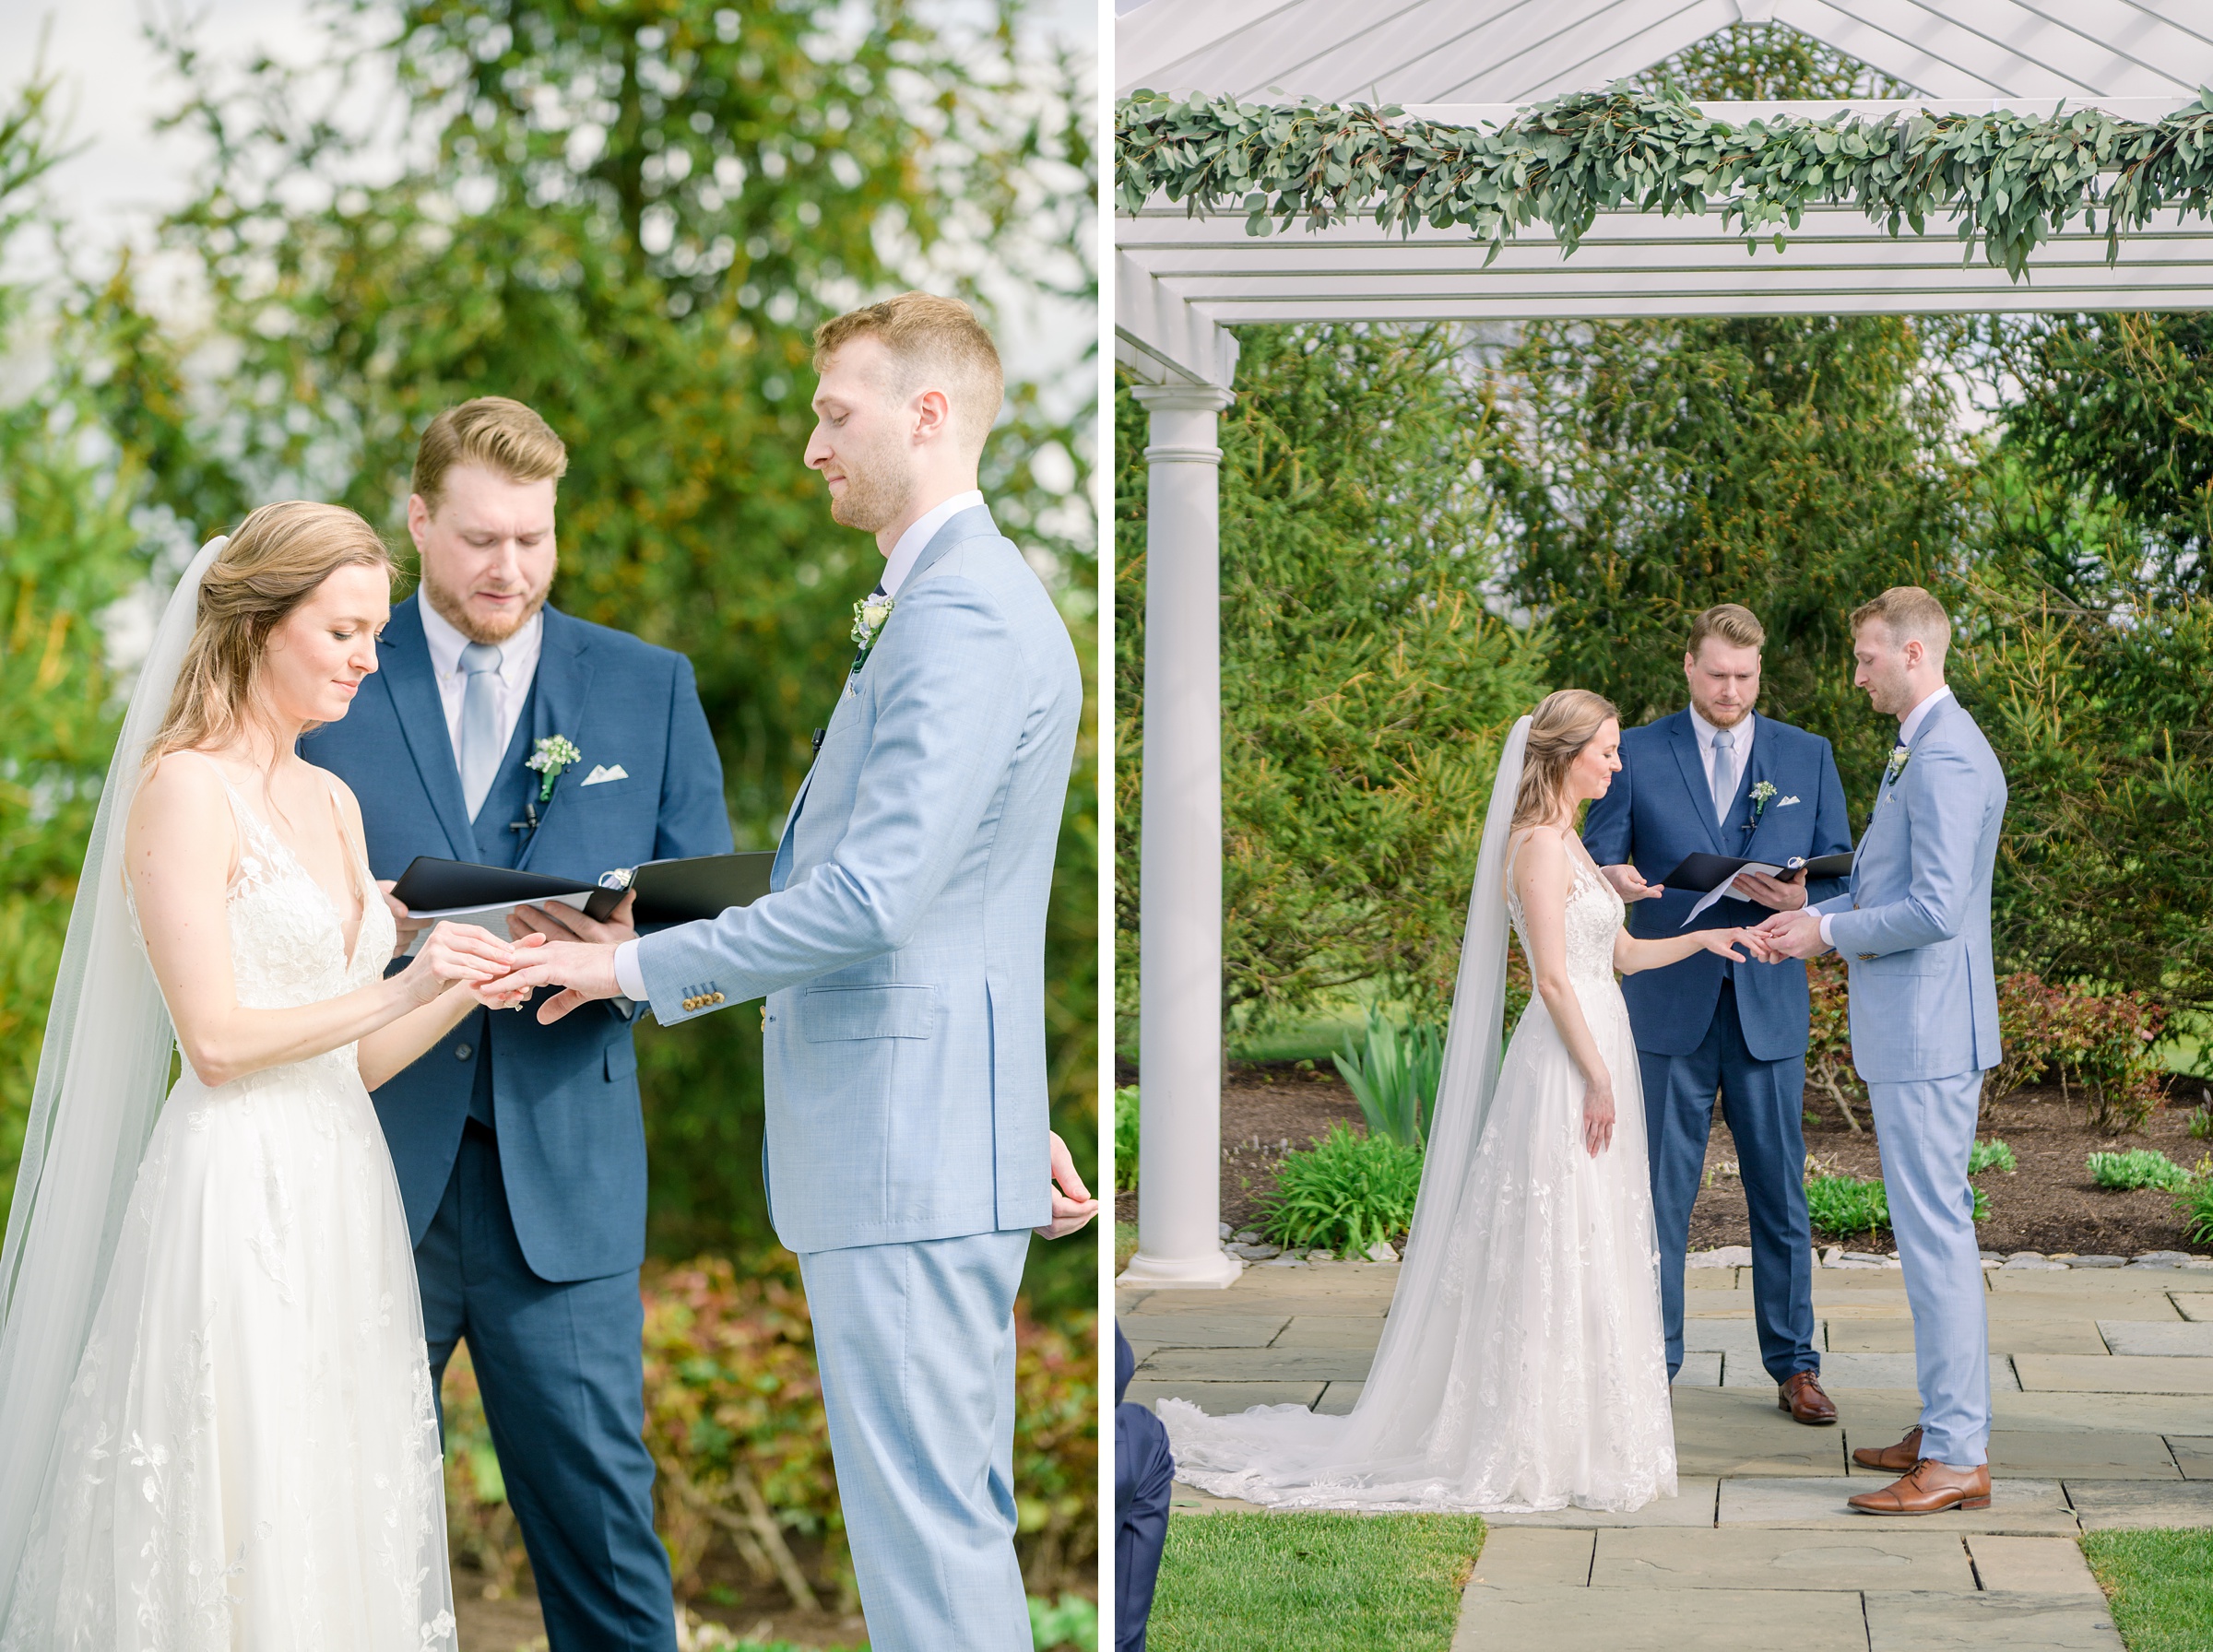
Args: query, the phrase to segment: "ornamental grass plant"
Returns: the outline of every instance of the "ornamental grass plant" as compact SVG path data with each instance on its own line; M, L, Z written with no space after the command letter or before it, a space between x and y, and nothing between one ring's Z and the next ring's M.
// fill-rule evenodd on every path
M1348 1032L1343 1051L1332 1055L1332 1062L1359 1103L1370 1135L1384 1137L1404 1147L1419 1147L1425 1139L1426 1121L1437 1094L1443 1062L1444 1037L1434 1024L1414 1023L1402 1033L1397 1025L1370 1008L1363 1043L1356 1044Z
M1278 1166L1276 1189L1263 1222L1269 1239L1288 1249L1325 1247L1353 1257L1407 1231L1418 1191L1423 1155L1420 1147L1405 1146L1379 1134L1356 1132L1340 1122L1309 1148L1288 1152Z

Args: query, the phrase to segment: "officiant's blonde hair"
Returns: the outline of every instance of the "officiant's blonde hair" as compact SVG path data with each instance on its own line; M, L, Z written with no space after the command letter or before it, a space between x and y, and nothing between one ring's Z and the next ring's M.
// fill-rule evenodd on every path
M1590 690L1565 689L1548 695L1533 712L1510 824L1513 832L1553 820L1565 794L1568 770L1608 720L1618 720L1618 709L1606 698Z
M542 417L527 406L510 397L481 396L443 410L429 422L420 437L411 479L411 491L421 497L433 516L442 502L446 475L456 466L475 465L517 483L559 478L565 475L568 458L564 443Z
M365 519L343 506L295 500L261 506L243 520L204 575L198 596L196 625L181 667L165 720L148 747L148 765L172 751L225 746L239 737L269 636L332 573L346 566L375 567L390 578L395 565L388 549Z
M813 367L819 375L839 348L858 336L880 338L900 369L901 378L892 390L900 401L924 388L942 387L964 434L979 453L997 417L1004 394L1003 370L994 341L967 304L956 300L912 290L847 313L821 324L814 333Z

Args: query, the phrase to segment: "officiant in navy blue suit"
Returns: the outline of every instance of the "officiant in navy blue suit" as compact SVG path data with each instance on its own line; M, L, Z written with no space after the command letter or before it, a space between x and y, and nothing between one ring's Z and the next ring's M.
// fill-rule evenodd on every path
M548 1026L533 1015L476 1010L416 1064L374 1092L415 1246L433 1383L466 1338L503 1473L532 1563L552 1652L674 1651L669 1560L653 1528L653 1460L643 1442L641 1265L645 1244L647 1169L629 1004L598 1002ZM544 606L555 570L555 490L567 453L545 421L521 403L487 396L439 414L420 438L408 519L422 564L420 591L396 607L350 715L309 736L302 755L345 778L361 802L371 868L387 886L420 855L595 879L611 868L732 850L718 757L685 657ZM561 905L530 910L584 939L631 939L627 903L604 925Z
M1803 962L1731 962L1703 951L1672 966L1627 976L1621 985L1639 1052L1670 1378L1684 1361L1684 1269L1690 1216L1699 1188L1717 1092L1735 1146L1751 1223L1756 1323L1762 1363L1779 1386L1779 1406L1805 1424L1834 1423L1837 1412L1820 1386L1812 1297L1812 1248L1804 1186L1803 1096L1811 1002ZM1621 734L1621 773L1589 810L1582 835L1589 852L1628 903L1632 934L1653 937L1681 933L1698 893L1658 886L1688 854L1702 852L1782 864L1851 849L1844 795L1828 740L1755 713L1764 631L1748 608L1724 603L1696 617L1685 656L1689 708ZM1843 880L1791 881L1742 873L1729 894L1698 916L1697 926L1746 926L1843 891Z

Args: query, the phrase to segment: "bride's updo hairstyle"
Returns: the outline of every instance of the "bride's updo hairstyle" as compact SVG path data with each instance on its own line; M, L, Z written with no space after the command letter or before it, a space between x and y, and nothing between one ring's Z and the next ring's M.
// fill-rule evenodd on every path
M1607 721L1619 718L1615 704L1593 691L1565 688L1547 696L1533 711L1510 826L1514 832L1549 820L1556 814L1565 793L1568 773L1572 763Z
M349 508L294 500L260 506L243 521L205 573L198 596L196 626L184 655L164 722L147 748L148 764L172 751L229 744L240 736L270 634L334 572L349 565L394 570L389 551L368 523Z

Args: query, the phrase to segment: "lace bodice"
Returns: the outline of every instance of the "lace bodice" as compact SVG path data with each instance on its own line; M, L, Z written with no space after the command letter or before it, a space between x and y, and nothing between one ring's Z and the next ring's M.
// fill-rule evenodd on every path
M1565 907L1568 969L1571 981L1614 983L1614 947L1627 909L1618 892L1585 863L1582 856L1570 852L1571 880ZM1507 892L1508 911L1526 959L1531 958L1526 916L1509 861Z
M240 830L239 869L229 892L231 948L238 1001L246 1008L291 1008L317 1002L355 990L375 980L392 955L395 924L350 840L347 844L357 890L361 892L364 911L351 957L346 953L342 915L328 894L271 828L260 820L226 783Z

